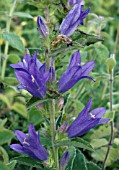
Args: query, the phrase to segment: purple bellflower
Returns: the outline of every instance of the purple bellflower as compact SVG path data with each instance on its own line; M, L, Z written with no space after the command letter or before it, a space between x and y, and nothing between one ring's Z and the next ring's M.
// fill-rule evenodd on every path
M38 132L38 135L36 134L34 126L31 124L30 124L28 132L29 134L29 136L22 132L23 131L15 130L15 132L16 136L20 142L22 144L14 144L10 145L10 148L18 152L26 154L30 157L37 160L44 161L48 159L48 154L46 150L40 143L39 136L40 136L40 132Z
M15 73L17 78L20 83L21 84L17 87L20 89L24 89L28 91L30 93L35 97L43 98L45 96L46 92L46 84L49 78L49 72L46 71L46 66L45 62L43 65L39 60L36 59L37 53L36 51L31 59L30 54L26 54L23 59L23 62L19 62L18 64L11 64L10 66L14 68L15 68Z
M72 9L71 9L66 17L61 24L60 29L60 34L67 35L65 36L70 36L72 33L73 35L73 33L80 24L84 25L83 24L83 19L86 18L86 17L90 11L90 8L86 9L88 10L83 11L82 8L83 10L83 5L77 4L75 4Z
M38 16L37 19L37 24L38 30L40 33L40 34L43 38L47 38L49 34L49 30L44 20L41 16Z
M92 70L93 69L95 64L94 61L88 62L86 63L82 66L80 65L81 61L80 53L81 52L77 51L71 56L70 63L67 69L63 74L60 79L58 85L60 94L61 93L68 91L71 88L80 80L84 78L87 78L92 80L95 81L94 79L88 76L88 75Z
M69 0L68 5L71 6L75 4L80 4L82 0Z
M64 152L64 153L61 158L60 161L60 168L65 169L66 166L68 162L69 158L69 152L68 151Z
M86 106L84 108L79 114L78 116L72 123L68 128L67 133L69 138L71 138L81 136L83 135L91 129L100 124L103 124L109 121L111 119L107 118L100 118L105 114L106 110L106 109L102 107L101 108L97 108L91 111L90 111L92 104L92 99L90 99Z

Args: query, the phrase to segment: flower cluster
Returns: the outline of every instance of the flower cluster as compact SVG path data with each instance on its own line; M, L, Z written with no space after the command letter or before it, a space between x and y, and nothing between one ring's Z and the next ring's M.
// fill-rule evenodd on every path
M23 61L16 64L10 64L15 70L15 74L20 84L17 88L26 90L33 96L38 98L42 98L46 95L47 89L47 83L52 84L56 79L54 65L53 60L54 59L50 58L50 64L49 68L46 67L46 63L41 63L37 58L37 52L35 52L32 58L28 53L23 57ZM84 108L79 114L77 118L68 126L68 122L64 122L59 129L59 133L66 133L69 139L70 138L78 137L83 135L91 129L100 124L104 124L110 120L109 118L102 118L106 111L106 109L102 107L103 108L97 108L91 111L90 111L92 104L92 100L91 98ZM71 57L70 62L66 70L59 79L57 87L58 89L58 94L63 93L67 91L73 87L78 81L85 78L91 80L96 81L88 74L93 70L95 63L94 61L87 62L81 66L81 61L80 50L74 52ZM30 124L28 132L29 136L18 130L15 131L16 136L21 144L14 144L10 145L10 148L18 152L24 153L33 158L37 160L43 161L48 159L48 153L45 148L41 145L39 137L41 136L39 131L37 136L34 126ZM83 5L81 5L81 0L69 0L69 4L70 6L74 5L66 17L63 21L60 26L60 35L58 36L65 35L67 38L72 35L79 25L84 23L84 20L87 16L91 9L89 8L83 12ZM37 19L37 24L40 34L44 39L48 38L49 33L49 29L46 24L44 19L39 15ZM60 160L60 168L64 169L65 168L69 158L69 154L67 150L62 156ZM64 103L64 99L62 97L59 102L59 108L61 109Z

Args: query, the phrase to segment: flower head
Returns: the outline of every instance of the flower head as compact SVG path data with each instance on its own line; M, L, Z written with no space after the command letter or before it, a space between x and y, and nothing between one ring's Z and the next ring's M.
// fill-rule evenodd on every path
M72 123L68 128L67 133L69 138L71 138L81 136L87 132L91 129L100 124L103 124L109 121L111 119L107 118L103 118L101 117L105 114L106 110L105 108L101 107L102 108L97 108L91 111L90 111L92 104L92 100L91 98L85 107L79 114L78 116Z
M20 89L24 89L26 90L33 95L33 96L43 98L46 93L46 84L49 78L49 72L46 71L46 66L45 62L43 65L39 60L36 59L37 53L35 52L32 58L31 58L29 54L26 54L23 59L23 62L19 62L18 64L11 64L11 67L15 68L15 73L17 78L20 83L21 84L17 87Z
M83 10L83 5L77 4L75 4L72 9L71 9L66 17L63 21L60 27L60 34L67 35L65 36L70 36L76 29L81 23L83 26L83 19L86 18L86 17L90 11L90 8L86 9L88 10L83 11L82 8Z
M38 16L37 19L37 26L40 33L43 38L47 38L49 33L49 30L44 20L41 16Z
M61 158L60 161L60 168L65 169L66 166L68 162L69 158L69 152L68 151L64 152L64 153Z
M31 157L32 158L38 160L43 161L48 159L48 154L46 150L40 143L39 136L40 136L40 132L38 132L38 135L36 134L34 126L31 124L30 124L28 132L29 134L29 136L22 132L23 131L16 130L15 132L16 136L20 142L22 144L14 144L10 145L10 148L18 152L24 153Z
M71 6L75 4L80 4L81 2L81 0L69 0L69 3L68 1L69 6Z
M88 62L86 63L82 66L80 65L81 61L80 52L78 51L76 52L71 56L70 63L67 69L63 74L60 79L58 85L60 94L61 93L62 93L68 90L74 86L78 81L84 78L87 78L92 80L95 81L94 79L88 76L88 75L92 70L93 69L95 64L94 61Z

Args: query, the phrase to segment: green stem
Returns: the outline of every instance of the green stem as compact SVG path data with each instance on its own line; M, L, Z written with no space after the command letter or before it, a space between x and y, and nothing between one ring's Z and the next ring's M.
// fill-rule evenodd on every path
M51 137L53 152L54 159L55 161L55 165L57 169L58 170L59 170L59 164L58 153L58 149L55 145L56 130L55 119L55 99L52 100L51 108L50 119L50 123Z
M104 161L103 165L102 170L105 170L107 160L110 152L113 140L114 132L114 124L112 120L110 122L111 130L110 137L107 150ZM113 111L112 107L113 101L113 68L110 74L110 112L112 112Z
M1 78L4 79L5 75L6 66L7 62L7 56L9 47L9 43L7 41L5 44L4 57L3 64L2 65ZM6 32L9 32L10 31L10 27L13 14L16 4L17 0L14 0L12 4L11 5L9 15L7 19L6 28Z
M0 46L0 73L1 71L1 66L2 58L1 45Z

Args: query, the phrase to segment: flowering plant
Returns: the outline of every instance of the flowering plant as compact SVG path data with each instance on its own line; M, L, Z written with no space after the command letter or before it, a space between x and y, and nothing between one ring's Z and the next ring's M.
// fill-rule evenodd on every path
M30 170L36 169L41 170L94 170L105 170L106 166L115 167L115 163L111 166L111 162L117 161L118 157L113 160L113 154L117 155L118 149L118 139L113 140L116 129L114 129L114 110L113 99L113 95L117 95L116 91L113 94L113 83L115 79L113 72L116 65L115 54L112 54L110 58L105 58L109 53L108 49L103 43L103 32L100 31L104 28L104 18L91 13L94 9L93 5L88 6L94 2L87 3L83 0L69 0L68 2L62 1L58 2L48 0L49 6L45 1L41 3L40 0L32 1L27 2L33 7L28 7L31 11L35 9L35 17L28 14L18 12L14 12L15 7L18 2L17 0L13 0L11 4L6 30L2 30L0 34L0 47L3 42L1 40L5 40L5 44L1 47L5 47L4 56L2 63L0 86L0 101L4 102L0 105L1 114L0 125L0 144L4 146L0 148L1 156L4 161L0 162L0 166L4 170L12 170L16 169L20 170L23 168L27 170L30 165ZM14 33L10 33L10 26L13 21L16 22L15 32L19 31L19 24L21 21L16 17L25 17L32 22L32 26L30 27L29 22L22 21L21 26L22 28L20 34L25 34L25 38L21 37L21 39ZM20 50L15 56L12 54L13 48ZM115 49L117 49L118 33L117 34ZM27 27L32 28L28 33L25 28ZM25 41L29 36L31 41ZM90 20L93 16L97 19ZM13 77L7 77L8 74ZM107 73L105 67L105 66L107 66ZM114 102L117 100L115 96ZM109 94L106 93L109 89ZM108 80L110 86L108 87ZM33 24L34 19L35 27ZM6 68L7 64L9 69ZM1 49L0 52L2 57ZM24 48L24 43L26 48Z

